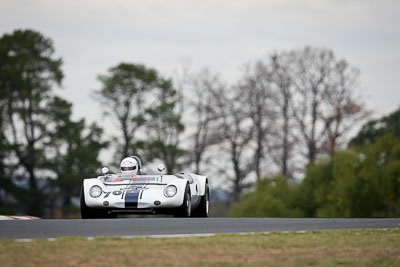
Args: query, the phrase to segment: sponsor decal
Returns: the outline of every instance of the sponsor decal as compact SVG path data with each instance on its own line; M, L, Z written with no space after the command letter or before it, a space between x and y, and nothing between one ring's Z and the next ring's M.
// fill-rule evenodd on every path
M127 181L136 182L142 182L155 181L159 181L158 176L154 176L136 175L119 175L112 181L115 182Z

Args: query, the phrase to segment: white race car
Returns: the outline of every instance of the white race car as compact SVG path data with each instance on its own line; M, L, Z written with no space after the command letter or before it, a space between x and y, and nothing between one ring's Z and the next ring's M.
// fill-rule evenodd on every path
M141 161L137 156L132 156L122 160L121 165L121 172L116 174L108 174L108 168L104 167L102 171L104 175L96 178L92 178L84 179L81 191L80 202L81 215L82 219L93 218L114 218L119 214L168 214L177 217L208 217L209 209L209 196L208 177L189 173L181 173L173 175L163 175L162 172L165 168L161 165L158 169L160 174L154 175L147 175L143 174Z

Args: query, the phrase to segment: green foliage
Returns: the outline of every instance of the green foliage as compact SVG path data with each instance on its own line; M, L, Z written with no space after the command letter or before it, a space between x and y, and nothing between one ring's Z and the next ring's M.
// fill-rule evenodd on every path
M344 152L338 152L333 159L324 160L308 166L306 176L302 182L298 193L300 201L299 205L307 217L333 217L337 214L341 214L341 205L344 197L334 189L338 187L338 179L344 180L348 182L349 177L353 177L351 173L352 168L351 164L354 163L354 153L351 151L346 151ZM350 189L354 189L354 187L350 187Z
M86 127L84 120L74 121L71 119L72 105L65 100L55 97L49 106L49 111L52 115L55 125L55 129L51 136L51 141L47 144L47 148L53 157L47 158L48 168L56 174L57 178L51 181L51 186L57 189L57 198L62 199L63 210L67 211L71 205L71 197L79 197L81 186L83 179L95 176L99 171L101 163L98 159L101 150L107 147L107 143L101 140L103 131L95 124ZM68 214L63 213L64 217Z
M395 111L387 116L385 116L379 119L369 121L364 125L359 132L350 142L351 146L357 145L359 146L365 144L370 144L374 143L381 137L389 133L393 133L395 137L400 138L400 108Z
M293 198L296 189L296 185L289 184L287 178L281 176L270 178L263 178L257 185L254 192L248 193L243 196L240 202L233 207L231 211L231 216L236 217L298 217L302 215L301 211L296 206L295 198Z
M285 178L263 179L254 192L246 194L236 206L231 211L231 216L272 217L290 217L294 216L317 217L400 217L400 140L390 134L382 137L375 143L351 150L338 152L331 158L319 161L308 166L305 177L298 186L290 186Z
M396 217L400 216L400 141L392 135L386 135L378 140L376 144L366 145L359 149L340 152L336 153L332 159L309 166L305 177L299 189L300 201L301 209L305 211L305 216L330 217Z
M158 75L157 71L140 64L121 63L116 66L110 68L107 74L97 76L102 84L102 88L95 92L95 96L100 102L105 114L109 116L113 119L121 133L122 139L120 137L116 138L117 148L116 158L121 158L138 153L134 143L142 141L137 139L137 133L145 124L147 120L144 112L152 106L152 95L163 86L163 79Z
M8 179L16 176L15 171L22 178L26 178L29 182L29 190L21 195L18 190L13 190L15 194L6 198L23 198L20 203L25 203L24 208L32 214L41 215L45 198L44 194L38 189L37 180L37 173L44 167L45 161L44 144L48 135L49 125L47 105L51 97L51 90L54 84L60 85L63 77L61 69L62 60L53 56L54 50L52 41L34 30L17 30L12 33L3 35L0 39L0 71L1 123L1 142L6 145L7 149L2 156L3 168L6 157L8 161Z
M162 160L166 167L167 173L172 173L177 171L179 165L178 160L185 153L179 146L179 138L184 129L181 119L181 114L176 111L180 96L177 93L173 88L170 80L164 80L161 84L157 99L152 107L146 110L149 119L148 120L146 131L148 137L145 154L148 160L158 159Z
M306 176L299 187L297 194L299 200L298 204L304 212L304 216L309 217L316 217L316 211L321 203L314 200L318 198L321 202L321 197L327 189L325 185L329 184L331 179L330 172L332 165L330 161L321 161L317 164L313 163L309 165L307 169ZM306 178L310 176L312 178ZM323 186L319 186L322 184Z
M379 139L377 143L370 146L366 146L364 151L365 155L365 159L362 163L362 168L359 176L363 179L363 184L364 192L368 192L368 196L370 207L369 214L375 217L380 217L384 216L391 217L400 216L400 140L389 134Z
M62 63L62 59L56 59L52 57L54 53L53 43L51 39L45 37L38 32L31 30L17 30L10 34L6 34L1 37L0 42L0 78L2 89L14 89L14 94L18 94L22 98L28 98L34 96L38 97L42 94L50 91L54 82L60 84L63 74L60 68Z
M28 30L17 30L10 34L3 35L0 39L0 190L0 213L20 213L41 216L49 216L57 203L61 203L66 207L70 206L72 197L79 197L79 188L83 178L94 175L101 164L97 159L100 151L107 144L101 140L102 130L94 124L88 127L83 120L75 121L71 120L72 104L53 95L53 85L60 85L63 77L61 68L62 60L54 57L53 42L36 31Z
M54 85L60 85L63 77L61 69L62 60L54 57L53 42L39 33L31 30L18 30L10 34L3 35L0 40L0 197L0 212L5 213L22 212L28 214L42 216L45 210L54 210L60 202L64 209L64 217L71 209L72 198L78 196L81 183L84 178L94 176L101 165L98 159L100 152L109 144L102 140L102 129L95 124L87 126L84 120L71 120L72 104L59 97L55 97L52 90ZM161 77L155 70L139 64L122 63L110 69L106 75L100 75L99 79L103 84L103 88L96 93L106 113L112 115L122 131L123 142L118 142L119 155L135 155L138 149L150 151L148 159L159 158L166 162L167 168L174 169L176 165L176 160L183 152L176 141L184 128L179 115L175 110L179 97L172 87L172 82ZM141 134L147 138L139 140L135 133L145 127ZM19 181L25 186L16 186L15 180Z

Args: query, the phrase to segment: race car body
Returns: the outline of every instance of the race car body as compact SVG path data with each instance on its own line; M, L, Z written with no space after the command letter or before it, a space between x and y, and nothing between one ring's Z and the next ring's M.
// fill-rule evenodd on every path
M209 199L208 178L204 176L188 173L183 173L172 175L145 175L140 172L137 174L124 173L112 174L105 174L96 178L84 179L81 192L81 212L82 218L112 218L119 214L170 214L176 217L208 217L209 205ZM139 165L141 170L141 162Z

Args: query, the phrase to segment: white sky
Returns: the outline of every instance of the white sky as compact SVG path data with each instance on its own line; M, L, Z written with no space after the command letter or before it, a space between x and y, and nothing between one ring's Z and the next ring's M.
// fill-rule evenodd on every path
M101 87L96 77L122 61L144 64L155 68L168 75L181 66L184 59L189 59L195 69L207 67L220 73L227 82L233 82L240 77L240 69L243 64L265 56L274 51L297 48L307 45L328 47L334 50L337 56L345 58L353 65L361 69L360 86L369 108L378 116L390 112L400 106L400 88L396 85L400 74L400 1L370 0L271 0L225 0L180 1L174 0L41 0L0 0L0 35L11 32L16 29L32 29L37 30L54 41L57 56L62 57L64 61L63 69L65 76L62 89L57 92L74 104L74 116L78 118L85 117L90 122L96 120L104 127L100 108L90 95L93 90Z

